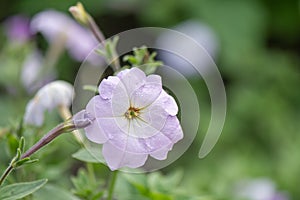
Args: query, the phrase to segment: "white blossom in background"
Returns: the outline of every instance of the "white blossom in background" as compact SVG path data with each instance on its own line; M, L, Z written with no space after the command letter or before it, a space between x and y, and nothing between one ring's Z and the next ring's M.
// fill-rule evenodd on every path
M33 99L30 100L26 107L26 109L24 117L24 123L36 126L40 126L43 124L44 118L44 114L46 110L51 111L55 108L59 106L65 106L69 107L71 104L73 96L73 91L74 91L73 87L70 83L63 81L59 80L50 83L41 88L36 94Z
M21 82L24 87L28 93L32 93L36 91L40 88L47 83L53 81L56 75L52 72L47 73L42 76L41 75L42 70L45 70L45 67L43 61L44 60L43 56L40 51L36 50L33 51L33 52L27 55L23 64L21 72Z
M40 32L46 39L50 43L54 43L58 38L63 39L65 43L65 47L68 51L71 57L78 61L83 61L95 47L99 44L95 38L91 31L83 27L66 14L53 10L46 10L35 15L32 20L30 26L33 33ZM89 56L88 61L94 64L98 64L103 62L101 58L95 54Z
M235 189L235 195L237 198L241 198L247 200L289 200L288 196L285 193L277 191L276 186L274 182L266 178L260 178L262 179L245 180L238 183Z
M173 34L169 31L164 32L157 38L156 45L163 51L159 51L160 60L164 62L167 65L172 67L180 72L185 75L190 76L195 75L196 71L193 67L188 61L193 61L195 65L207 71L209 71L210 64L212 63L210 59L207 54L208 53L210 57L215 58L217 55L219 46L217 37L214 31L207 25L198 21L190 20L189 21L185 21L172 28L174 30L179 32L191 38L181 37L177 34ZM205 51L202 49L193 45L190 45L190 43L186 42L188 40L193 40L199 45L205 49ZM172 51L180 52L180 55L178 56L172 53Z

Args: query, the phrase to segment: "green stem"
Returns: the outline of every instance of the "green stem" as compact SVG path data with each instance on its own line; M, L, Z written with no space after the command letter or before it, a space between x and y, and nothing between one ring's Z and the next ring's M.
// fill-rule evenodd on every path
M22 159L30 156L37 151L46 145L58 136L63 133L69 128L73 129L72 124L71 125L67 125L63 123L57 126L50 131L44 136L35 144L20 157L20 159ZM13 166L14 160L13 158L13 160L4 172L0 179L0 186L2 185L6 178L14 168Z
M100 43L105 43L105 38L103 34L100 30L99 28L92 17L89 14L88 19L88 26L90 30L91 30L95 37L98 41Z
M118 172L117 170L112 172L112 176L110 182L108 190L108 195L107 200L112 200L113 198L113 194L115 185L117 178Z
M94 170L93 163L87 163L87 169L89 177L90 180L94 183L96 183L96 180Z
M30 156L42 148L52 141L57 137L63 133L65 133L73 131L79 128L83 128L88 126L92 122L88 119L84 120L80 123L75 124L72 119L58 125L54 128L51 130L29 149L23 154L21 156L18 160L13 159L10 163L9 165L2 175L0 179L0 186L2 185L6 178L14 168L13 166L15 161L21 160Z
M0 187L2 185L7 177L13 169L12 165L10 164L2 175L0 179Z
M89 15L88 18L88 27L92 32L95 37L98 41L98 42L102 44L105 49L106 43L106 41L104 36L98 25L95 22L93 18ZM115 72L119 70L120 68L120 64L119 57L117 53L114 49L112 53L112 59L108 61L113 65L113 67ZM105 58L108 59L110 58Z

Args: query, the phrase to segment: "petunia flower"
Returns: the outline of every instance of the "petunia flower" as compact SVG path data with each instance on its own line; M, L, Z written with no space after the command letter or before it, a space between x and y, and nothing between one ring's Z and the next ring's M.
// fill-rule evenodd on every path
M65 42L65 46L69 53L75 60L79 61L83 61L89 54L98 44L97 40L96 40L91 32L78 24L71 18L63 13L56 11L52 10L48 10L37 14L33 18L30 25L31 29L34 33L41 32L48 42L53 43L58 39L64 38ZM88 60L94 64L102 62L100 58L95 56L96 54L92 56L89 56Z
M112 171L126 166L132 168L137 168L143 166L149 156L159 160L163 160L167 158L168 153L176 142L183 138L183 133L178 118L177 120L178 107L173 97L167 94L162 88L161 76L153 75L146 76L144 72L137 68L133 68L122 71L116 76L111 76L101 82L99 86L99 95L94 96L89 102L86 107L86 111L97 119L89 126L85 130L87 138L93 142L103 144L102 152L105 160Z
M46 110L50 111L59 106L64 106L69 107L71 104L73 96L73 87L70 83L63 81L55 81L46 85L39 90L32 100L31 99L27 105L26 110L24 117L24 122L25 124L29 124L37 126L41 126L43 124L44 118L44 114Z

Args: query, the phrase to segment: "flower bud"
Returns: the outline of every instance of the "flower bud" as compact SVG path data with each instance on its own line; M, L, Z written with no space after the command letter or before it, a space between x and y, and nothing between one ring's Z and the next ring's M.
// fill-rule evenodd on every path
M83 6L79 1L76 5L77 6L72 6L69 8L69 12L71 12L71 13L76 20L80 23L87 26L88 25L88 21L89 15L85 10Z

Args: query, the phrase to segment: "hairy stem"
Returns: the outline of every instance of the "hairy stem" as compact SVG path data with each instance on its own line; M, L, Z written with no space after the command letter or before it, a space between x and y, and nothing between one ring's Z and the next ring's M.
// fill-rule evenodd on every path
M50 142L65 131L66 129L66 127L64 123L60 124L51 130L44 136L34 145L21 156L20 159L22 159L30 156L37 151ZM7 177L14 168L13 167L13 160L2 175L0 179L0 186L2 185Z
M108 190L108 195L107 200L112 200L113 198L113 194L115 186L115 185L117 178L118 172L117 170L112 172L112 176L110 182Z
M103 34L100 30L99 28L92 17L90 16L88 16L88 24L89 28L92 32L96 38L99 42L104 44L105 40L105 38Z
M88 163L90 162L86 163L87 170L89 177L90 181L94 182L93 183L93 184L97 183L95 174L94 169L93 163Z
M105 38L102 32L99 28L99 27L95 22L93 18L89 15L88 18L88 27L92 32L97 40L101 43L102 43L103 47L105 48L106 43ZM120 64L118 56L116 52L112 52L114 53L113 58L113 59L109 61L112 61L112 63L114 71L116 71L120 69Z
M10 164L7 168L2 175L0 179L0 187L2 185L7 177L13 169L12 165Z
M89 119L85 120L80 123L75 124L72 119L58 125L51 130L29 149L23 154L20 156L19 160L29 157L33 154L52 141L57 137L63 133L70 132L80 128L83 128L91 124L91 119ZM7 177L14 168L13 166L14 162L14 160L12 160L7 168L1 176L0 179L0 186L2 185Z
M49 143L57 137L63 133L69 128L74 129L75 127L74 125L70 125L67 128L63 122L62 124L60 124L51 130L45 135L35 144L21 156L21 159L31 156L34 153Z

